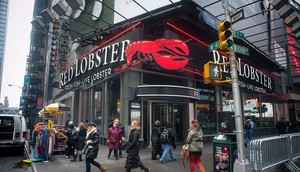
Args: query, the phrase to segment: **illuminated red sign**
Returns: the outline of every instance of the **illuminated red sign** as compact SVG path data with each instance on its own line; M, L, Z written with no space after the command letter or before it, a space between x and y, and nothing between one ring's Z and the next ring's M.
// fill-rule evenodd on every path
M291 35L291 29L290 27L286 27L287 32L290 33L287 37L288 37L288 41L289 43L288 48L291 60L292 66L292 67L295 71L296 74L299 74L300 72L300 63L298 58L295 58L299 56L298 55L296 48L293 46L296 45L296 41L295 40Z
M189 49L185 42L182 41L177 39L158 39L154 41L136 41L131 43L127 46L125 50L125 54L127 58L127 65L130 66L134 56L137 55L138 60L142 61L146 60L150 60L154 59L155 62L161 67L168 70L177 70L182 68L186 66L189 60L188 57L189 53Z

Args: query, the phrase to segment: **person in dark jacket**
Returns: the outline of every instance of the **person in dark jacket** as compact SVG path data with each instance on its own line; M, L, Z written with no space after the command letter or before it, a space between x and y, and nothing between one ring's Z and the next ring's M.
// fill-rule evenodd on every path
M94 123L88 123L87 126L88 130L87 131L86 140L86 144L84 149L88 149L88 151L85 151L86 157L86 172L90 172L91 170L91 164L92 164L98 168L101 172L106 172L107 169L102 165L95 161L95 157L96 159L98 154L99 148L99 137L100 139L99 131Z
M161 158L162 157L163 151L160 139L161 131L161 123L158 119L154 124L152 130L152 135L151 139L152 143L152 158L151 158L152 160L156 160L158 154Z
M141 161L139 155L140 146L139 141L139 137L141 128L139 122L136 120L132 120L131 125L131 129L129 137L129 139L126 145L126 149L127 155L126 162L125 166L126 172L131 172L131 169L134 169L139 167L145 171L145 172L149 172L150 169L144 166L144 165Z
M69 156L73 155L74 157L75 142L74 135L73 135L75 131L75 128L73 124L73 121L69 121L68 124L67 129L65 131L65 135L66 135L68 139L66 143L65 151L66 153L66 157L64 158L68 159L69 157Z
M279 133L279 135L284 134L286 134L286 130L287 126L285 120L284 122L284 118L282 118L276 123L276 127Z
M173 146L173 148L176 149L175 140L175 136L173 130L173 126L171 122L167 122L166 127L166 128L168 132L168 140L165 146L165 147L162 157L160 159L160 163L164 163L165 161L166 156L169 154L171 158L172 161L176 161L176 159L173 154L171 148L172 144Z
M79 155L79 161L82 161L82 151L85 145L85 140L87 129L86 125L84 124L86 123L80 122L78 126L75 131L74 135L75 139L75 144L74 159L70 161L75 162L76 162L77 155Z

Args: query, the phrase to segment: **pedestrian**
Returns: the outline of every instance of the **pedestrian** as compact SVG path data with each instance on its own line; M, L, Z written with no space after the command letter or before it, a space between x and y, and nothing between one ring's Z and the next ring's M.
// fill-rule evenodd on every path
M165 148L161 157L160 158L160 163L164 163L165 161L166 156L169 154L171 158L172 161L176 161L176 159L173 154L171 148L173 145L173 149L176 149L175 140L175 136L173 130L173 126L171 122L167 122L166 124L167 136L167 143L165 144Z
M284 134L286 134L286 130L287 126L285 120L284 122L284 118L282 118L276 123L276 127L278 131L279 135Z
M201 172L205 172L205 170L201 161L201 157L203 148L203 134L202 130L198 121L194 119L190 123L188 135L185 143L189 145L189 157L190 163L189 161L190 172L194 172L195 168L195 164L199 171Z
M114 156L117 161L118 159L118 150L119 146L122 142L122 129L118 128L119 124L118 120L113 123L113 126L108 129L107 140L108 145L109 149L108 159L110 159L110 156L113 149L114 152Z
M82 161L82 151L85 145L85 139L87 131L87 128L84 122L80 122L78 126L75 131L74 135L75 139L75 144L74 159L70 161L75 162L76 162L77 154L79 157L79 161Z
M122 141L125 141L125 128L122 124L118 118L117 117L114 121L109 124L109 128L112 127L114 122L117 122L118 124L118 128L121 129L122 129L122 135L121 133L122 139ZM122 158L122 144L119 144L118 152L119 156L119 158Z
M286 133L293 133L293 126L291 122L290 123L289 119L286 119Z
M161 129L161 122L158 120L157 119L154 123L152 130L152 134L151 138L152 144L152 158L150 159L155 160L156 160L158 154L161 158L162 157L163 151L162 146L160 141Z
M131 123L131 128L129 137L128 141L125 146L127 155L125 166L126 172L131 172L131 169L134 169L139 167L146 172L149 172L150 168L148 168L144 165L140 159L139 153L140 147L139 141L140 133L141 128L139 123L138 120L134 119Z
M86 157L86 172L90 172L91 170L91 164L92 164L98 168L101 172L106 172L107 168L100 164L96 161L94 160L97 158L99 149L99 141L100 137L99 130L97 129L95 124L90 122L90 123L87 124L87 134L85 140L86 138L86 144L84 150ZM85 150L87 149L88 151Z
M68 140L67 140L65 149L66 157L64 158L68 159L71 155L74 156L75 143L75 139L73 133L75 132L75 128L73 124L73 121L69 120L71 121L68 121L67 128L65 131L65 135L67 136Z
M253 138L253 132L254 124L251 118L248 118L245 122L244 124L244 128L246 132L246 136L245 143L244 143L246 148L248 147L248 143L249 145L250 143Z

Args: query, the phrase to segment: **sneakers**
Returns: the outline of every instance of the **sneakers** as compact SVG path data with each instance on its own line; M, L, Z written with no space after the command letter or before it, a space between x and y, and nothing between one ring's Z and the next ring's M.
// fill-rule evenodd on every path
M65 156L65 159L68 159L69 157L70 156Z
M107 168L102 165L101 165L99 169L100 169L101 172L106 172Z
M166 162L164 160L160 160L160 164L164 164Z
M172 161L176 161L175 157Z

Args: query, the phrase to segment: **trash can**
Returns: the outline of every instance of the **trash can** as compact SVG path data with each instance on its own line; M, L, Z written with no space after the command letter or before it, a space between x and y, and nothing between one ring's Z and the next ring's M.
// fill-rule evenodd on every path
M213 142L213 164L214 172L233 172L233 166L234 162L238 155L237 150L236 135L218 135L214 137Z

